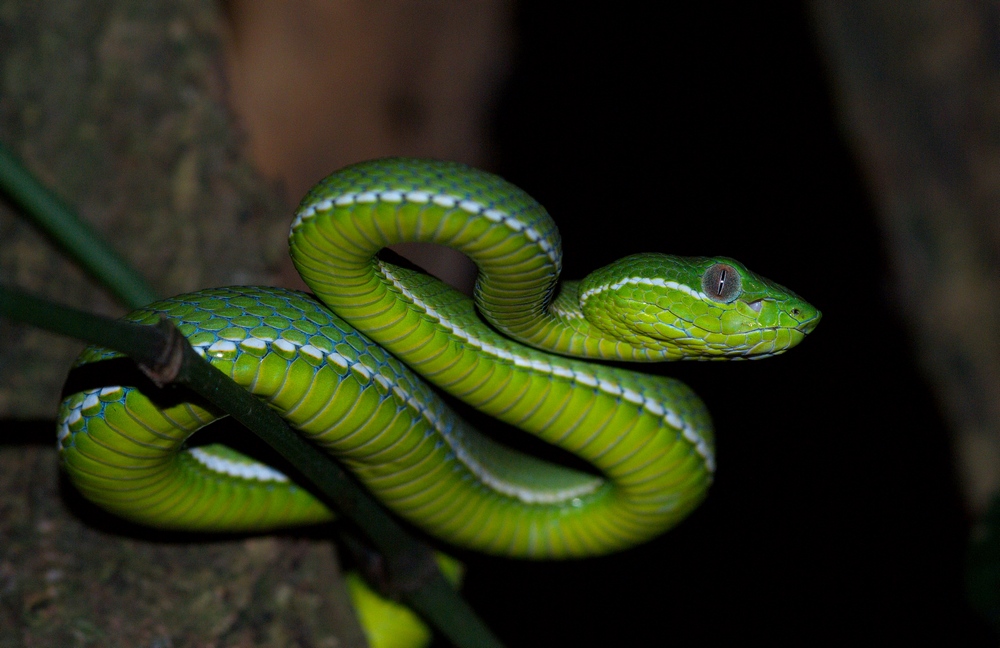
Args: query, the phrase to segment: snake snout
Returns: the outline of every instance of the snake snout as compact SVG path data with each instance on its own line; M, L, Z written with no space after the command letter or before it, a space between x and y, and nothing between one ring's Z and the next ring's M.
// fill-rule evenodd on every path
M789 311L789 315L799 323L795 328L804 335L810 333L815 329L822 317L822 313L816 308L808 304L804 304L794 308Z

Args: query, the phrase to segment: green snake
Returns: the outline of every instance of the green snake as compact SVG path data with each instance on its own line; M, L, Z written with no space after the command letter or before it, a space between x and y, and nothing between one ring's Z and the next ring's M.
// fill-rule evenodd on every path
M276 288L236 287L205 290L157 302L126 317L133 322L152 323L165 314L212 365L276 409L301 434L339 458L390 510L452 545L513 557L566 558L611 553L651 539L679 522L703 500L715 469L713 432L704 404L681 382L592 362L764 357L779 354L799 343L818 324L820 312L790 291L751 272L730 258L684 258L651 253L626 257L575 282L558 283L562 251L554 221L534 199L497 176L451 162L385 158L350 166L324 179L305 196L290 228L291 256L313 295ZM100 507L137 523L168 529L254 531L330 520L333 512L280 471L222 445L192 446L187 439L221 414L195 402L171 402L147 384L108 384L66 395L57 418L60 460L77 488ZM429 276L379 259L380 249L409 240L452 246L474 260L479 270L474 301ZM450 410L428 383L481 411L578 457L594 470L582 471L533 458L479 434ZM78 358L76 370L118 357L111 351L91 347Z

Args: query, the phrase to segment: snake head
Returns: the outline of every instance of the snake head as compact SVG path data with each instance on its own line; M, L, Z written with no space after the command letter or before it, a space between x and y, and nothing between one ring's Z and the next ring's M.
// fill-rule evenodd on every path
M765 357L781 353L801 342L817 325L821 317L820 311L791 291L750 271L738 261L725 257L681 257L659 254L640 254L624 258L589 275L580 285L580 306L589 322L606 333L633 346L663 352L669 357L704 359L735 357Z

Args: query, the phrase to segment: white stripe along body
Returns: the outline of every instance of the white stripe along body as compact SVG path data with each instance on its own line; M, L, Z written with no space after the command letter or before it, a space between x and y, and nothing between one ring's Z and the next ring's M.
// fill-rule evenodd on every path
M300 293L266 288L218 289L175 298L132 314L132 320L150 322L164 312L211 363L272 405L309 438L340 457L377 496L403 516L449 542L494 553L528 557L569 557L606 553L646 540L674 525L702 501L716 465L709 417L697 397L681 383L571 358L654 360L684 357L695 352L657 334L689 341L704 338L711 354L737 339L761 353L776 354L800 340L815 324L819 312L749 273L742 274L747 297L717 307L729 313L717 333L700 307L683 301L709 299L691 278L645 275L649 261L609 278L599 273L552 296L561 263L558 233L547 213L522 191L489 174L448 163L384 159L348 168L323 181L304 200L290 232L293 261L322 304ZM329 518L329 511L279 472L217 445L183 450L187 437L216 416L193 403L164 403L147 383L135 389L104 382L67 397L60 415L60 449L71 476L85 494L109 509L143 523L175 528L260 529ZM430 277L380 261L374 256L383 246L402 241L429 241L458 248L480 266L476 304ZM479 435L456 416L412 370L464 402L584 459L596 474L560 467L517 453ZM583 314L593 303L650 290L666 290L677 306L639 305L637 332L615 333L624 325ZM96 348L84 354L82 371L114 355ZM735 330L733 321L754 316L768 320L756 328ZM686 272L711 260L681 261Z

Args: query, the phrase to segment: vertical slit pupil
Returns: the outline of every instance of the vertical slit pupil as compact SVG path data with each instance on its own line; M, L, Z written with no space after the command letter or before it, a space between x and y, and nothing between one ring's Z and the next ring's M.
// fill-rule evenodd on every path
M701 286L702 294L713 301L728 303L732 301L740 294L741 286L741 276L738 270L732 266L722 263L715 263L706 270L701 278Z

